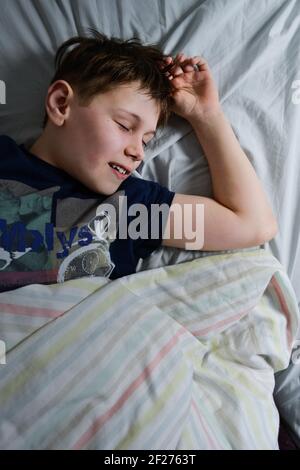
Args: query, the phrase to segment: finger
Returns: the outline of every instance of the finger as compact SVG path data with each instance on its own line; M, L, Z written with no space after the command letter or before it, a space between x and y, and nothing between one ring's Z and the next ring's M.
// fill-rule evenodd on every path
M172 73L176 76L180 75L182 73L195 72L199 72L205 69L206 67L206 63L202 56L198 56L188 57L184 54L182 53L178 53L175 58L174 64L175 62L176 66L176 67L172 68Z
M192 56L194 57L189 57L184 60L183 65L189 65L193 66L195 64L204 62L204 60L199 56Z
M174 62L177 66L182 68L182 66L185 62L187 60L187 56L185 54L181 53L179 53L175 58Z
M185 62L182 66L185 72L189 72L194 71L194 64L190 61L192 60L189 60Z
M172 72L173 76L177 76L183 73L184 73L183 66L183 65L186 60L186 55L182 53L178 53L175 57L171 71L171 74Z
M173 58L170 56L164 56L162 61L159 62L159 66L161 69L165 68L170 65L173 61Z
M173 70L172 68L172 72L171 72L173 76L177 76L183 74L184 72L180 66L176 66Z
M163 73L168 74L174 66L174 61L173 57L169 56L165 58L161 68Z
M178 61L181 62L185 61L187 57L186 56L185 54L181 52L182 53L177 54Z
M164 69L167 77L171 79L175 76L179 76L183 73L192 72L199 72L208 69L207 63L203 57L199 56L188 57L183 53L181 52L176 54L174 58L170 56L165 57L164 64L165 64Z
M182 57L184 65L185 64L192 64L199 63L205 65L203 64L208 64L202 56L194 56L186 57L184 54ZM182 60L181 63L182 65Z
M195 65L197 64L199 72L200 71L208 70L209 68L207 63L205 59L201 56L194 56L193 59L193 65Z

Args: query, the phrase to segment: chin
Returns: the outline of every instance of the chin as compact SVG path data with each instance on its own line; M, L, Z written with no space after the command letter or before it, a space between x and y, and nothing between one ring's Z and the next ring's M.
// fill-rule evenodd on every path
M119 189L120 185L100 185L94 184L93 186L89 186L89 188L93 190L93 191L106 196L109 196L113 194Z

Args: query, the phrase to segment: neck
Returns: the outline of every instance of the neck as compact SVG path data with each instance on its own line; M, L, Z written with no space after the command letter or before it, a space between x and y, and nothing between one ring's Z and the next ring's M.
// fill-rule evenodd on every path
M55 159L53 158L51 150L51 146L49 138L48 138L46 130L43 131L43 132L29 149L30 152L42 160L56 167L57 167L57 164L55 163Z

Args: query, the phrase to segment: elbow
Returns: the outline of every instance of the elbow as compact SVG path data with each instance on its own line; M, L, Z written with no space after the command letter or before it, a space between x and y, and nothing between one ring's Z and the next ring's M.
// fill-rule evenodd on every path
M277 235L278 231L278 224L276 219L273 215L272 217L267 219L264 223L263 226L261 225L259 230L258 231L257 239L258 245L261 245L273 239Z

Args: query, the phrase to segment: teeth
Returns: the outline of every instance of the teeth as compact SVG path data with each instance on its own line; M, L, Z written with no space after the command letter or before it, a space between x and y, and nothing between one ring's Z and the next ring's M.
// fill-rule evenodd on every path
M114 164L111 164L112 168L116 169L122 174L126 174L127 172L126 170L119 166Z

